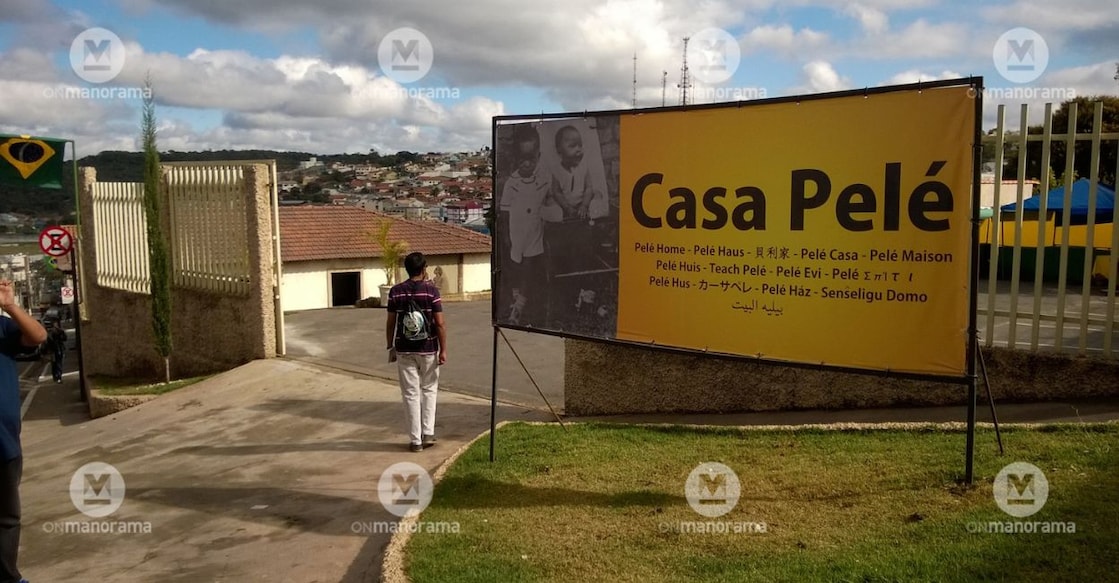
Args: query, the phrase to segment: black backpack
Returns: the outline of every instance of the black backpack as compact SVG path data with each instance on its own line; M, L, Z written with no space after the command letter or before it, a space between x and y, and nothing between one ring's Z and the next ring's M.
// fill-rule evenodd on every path
M408 299L406 308L401 317L401 323L402 337L406 340L416 342L421 342L430 338L430 324L425 316L423 311L416 302L414 296L417 284L413 283Z

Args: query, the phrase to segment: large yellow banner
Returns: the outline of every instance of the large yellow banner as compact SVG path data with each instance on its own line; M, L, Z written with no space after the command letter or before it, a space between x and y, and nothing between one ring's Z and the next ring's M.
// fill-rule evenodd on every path
M792 362L959 377L966 374L972 162L976 106L966 86L746 106L621 116L618 194L618 275L616 339Z

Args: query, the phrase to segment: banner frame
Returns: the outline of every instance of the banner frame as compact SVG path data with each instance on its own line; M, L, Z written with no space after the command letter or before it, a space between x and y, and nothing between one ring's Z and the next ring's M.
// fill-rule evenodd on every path
M754 100L632 109L505 115L492 117L491 126L491 180L495 190L491 205L494 218L491 233L491 324L495 330L501 328L625 347L649 348L685 356L703 356L738 362L748 362L811 370L820 370L879 377L948 383L969 386L969 436L973 433L976 374L978 284L979 196L982 120L983 76L974 76L952 79L803 95L785 96ZM658 113L736 108L785 103L792 103L935 89L968 86L975 106L973 141L970 250L968 278L968 319L965 342L965 371L959 375L896 371L831 364L781 360L769 357L756 357L657 344L565 333L526 326L502 324L497 321L497 290L501 289L501 270L497 261L502 238L497 219L499 211L497 207L497 130L499 126L520 122L584 118L594 116L628 116Z

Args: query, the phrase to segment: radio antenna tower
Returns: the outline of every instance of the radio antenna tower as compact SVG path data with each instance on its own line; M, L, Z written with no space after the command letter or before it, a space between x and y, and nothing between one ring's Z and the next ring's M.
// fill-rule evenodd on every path
M683 60L681 74L681 81L678 86L681 90L681 105L688 105L688 90L691 86L689 69L687 62L687 48L690 37L683 37Z
M635 110L637 106L637 95L636 97L637 89L637 56L634 52L633 61L633 74L632 97L632 106Z

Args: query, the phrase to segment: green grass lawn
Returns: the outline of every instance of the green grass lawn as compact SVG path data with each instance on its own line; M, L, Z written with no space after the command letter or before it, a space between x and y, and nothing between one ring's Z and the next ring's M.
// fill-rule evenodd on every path
M478 440L450 469L437 486L431 506L421 515L422 522L459 522L459 533L417 533L406 547L406 569L414 582L521 581L840 581L1113 580L1119 560L1119 424L1004 430L1007 455L998 457L993 431L981 429L977 437L976 486L959 486L964 467L964 432L941 430L770 431L595 425L570 426L511 424L498 430L498 462L488 462L488 439ZM1049 502L1035 515L1017 520L1000 511L992 496L992 480L1002 467L1020 460L1041 467L1049 484ZM741 482L741 498L730 514L711 520L692 511L684 495L685 480L698 463L721 462L734 470ZM969 532L969 524L1014 521L1075 523L1075 534ZM698 533L679 528L680 522L766 523L765 533Z
M158 395L167 393L193 384L210 377L206 376L200 376L184 379L174 380L169 383L154 383L149 380L143 380L123 378L97 377L92 379L94 387L99 390L102 394L110 396L139 395Z

